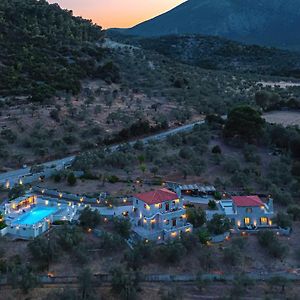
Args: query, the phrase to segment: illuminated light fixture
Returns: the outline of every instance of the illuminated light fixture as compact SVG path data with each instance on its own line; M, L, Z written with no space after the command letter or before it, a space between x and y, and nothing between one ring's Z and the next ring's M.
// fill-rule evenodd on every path
M184 214L181 216L183 219L187 218L187 216L188 215Z
M41 194L44 194L45 190L43 188L41 192L43 193Z
M177 236L177 232L172 232L171 235L172 237L176 237Z
M147 243L150 241L147 239L144 241Z
M112 208L113 207L112 204L109 204L109 207Z
M126 203L127 201L127 199L125 197L123 200L123 203Z
M254 227L255 226L257 226L257 221L255 219L253 222Z
M82 201L84 200L82 196L80 199L80 202L84 202Z
M59 198L62 198L63 194L62 196L62 193L59 193Z
M108 220L105 216L104 221L105 222L109 221Z
M186 228L185 232L189 233L190 231L191 233L191 228Z
M155 204L155 208L159 208L159 204Z
M96 202L99 204L100 202L100 200L98 198Z
M239 219L237 222L237 226L240 227L241 225L241 221Z
M78 203L78 207L82 206L81 205L81 203Z
M90 227L88 230L89 234L92 230Z
M262 211L265 207L263 205L259 207L262 209Z
M272 220L269 220L269 226L272 226Z
M45 200L45 205L48 205L49 203L49 201L47 200Z
M5 186L8 190L10 187L10 182L8 181L7 180Z
M146 225L147 221L145 218L143 221Z
M57 203L58 206L61 206L61 203Z
M141 220L142 216L142 213L140 213L139 217Z
M150 206L148 205L146 205L146 210L150 210Z
M153 219L149 222L154 223L157 221L154 219Z
M161 240L161 236L158 236L158 240Z
M12 205L13 210L14 209L16 209L16 204L14 202Z
M181 201L179 199L175 199L175 203L179 203Z
M70 206L73 204L70 202L67 204Z
M20 186L21 185L23 185L23 182L21 178L19 181Z

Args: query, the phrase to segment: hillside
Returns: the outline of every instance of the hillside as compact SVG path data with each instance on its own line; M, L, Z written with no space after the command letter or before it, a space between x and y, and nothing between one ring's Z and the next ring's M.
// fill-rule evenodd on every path
M84 19L73 16L71 11L62 10L58 5L49 5L46 1L26 0L22 1L14 0L1 0L0 7L0 96L31 96L33 101L42 101L50 97L60 90L77 94L80 90L80 79L88 77L102 76L101 63L103 59L103 50L95 42L101 42L103 35L101 28Z
M218 36L247 43L271 46L294 49L300 49L300 37L296 29L300 27L300 2L297 0L245 0L241 1L233 0L189 0L168 12L150 20L142 23L130 29L122 31L127 34L146 36L158 36L174 34L201 34Z
M232 72L244 72L271 75L300 77L300 53L273 48L254 45L249 45L236 42L222 38L212 36L194 35L174 35L148 38L119 34L114 32L107 33L114 39L149 50L155 51L171 59L187 64L200 67L205 69L222 70Z

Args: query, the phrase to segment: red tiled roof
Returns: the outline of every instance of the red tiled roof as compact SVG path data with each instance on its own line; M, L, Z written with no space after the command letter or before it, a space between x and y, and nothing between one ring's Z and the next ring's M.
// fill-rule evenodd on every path
M143 193L141 193L134 195L134 197L148 204L149 205L161 203L167 201L178 199L178 195L176 193L164 188L160 189Z
M255 207L264 205L264 204L261 199L257 196L233 196L232 199L235 205L239 207Z

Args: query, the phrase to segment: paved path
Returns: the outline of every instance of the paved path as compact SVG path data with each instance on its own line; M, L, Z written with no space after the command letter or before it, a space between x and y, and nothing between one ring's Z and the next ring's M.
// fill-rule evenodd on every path
M138 141L142 141L143 143L147 143L150 141L157 141L162 140L166 138L171 135L177 134L178 133L187 132L193 129L194 126L204 124L204 120L199 121L172 129L167 130L163 132L147 137L139 139L129 142L130 145L134 145ZM33 173L30 172L31 168L29 167L3 173L0 174L0 184L5 185L8 180L11 185L18 183L19 179L20 179ZM77 156L70 156L62 159L51 161L40 164L46 168L53 167L53 171L63 169L67 165L71 163ZM112 151L116 151L120 146L124 145L124 143L107 147ZM31 179L34 181L35 181L35 179Z

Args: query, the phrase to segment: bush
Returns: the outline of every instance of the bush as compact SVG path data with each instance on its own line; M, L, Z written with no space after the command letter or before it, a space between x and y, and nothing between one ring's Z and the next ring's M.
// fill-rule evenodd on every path
M160 260L166 263L175 263L179 261L184 256L186 251L185 250L184 246L178 241L173 241L161 246L157 250Z

